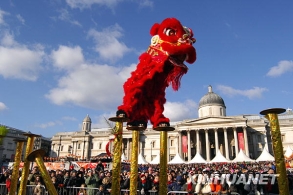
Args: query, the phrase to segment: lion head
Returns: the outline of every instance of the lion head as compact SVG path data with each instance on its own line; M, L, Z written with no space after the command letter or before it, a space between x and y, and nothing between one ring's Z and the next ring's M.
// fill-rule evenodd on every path
M187 67L184 62L190 63L191 64L195 62L196 58L196 51L194 47L193 48L193 43L195 43L195 38L193 38L193 33L191 29L184 26L180 23L180 21L175 18L168 18L163 20L161 24L156 23L151 27L150 33L152 37L150 46L148 50L148 53L154 56L155 55L159 56L160 55L165 55L171 64L175 66L179 66L187 69Z

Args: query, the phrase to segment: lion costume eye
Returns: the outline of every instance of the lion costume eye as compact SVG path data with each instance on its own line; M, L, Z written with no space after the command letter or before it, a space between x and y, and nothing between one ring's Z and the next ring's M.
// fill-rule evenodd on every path
M176 31L173 29L165 29L165 34L168 36L172 36L176 35Z

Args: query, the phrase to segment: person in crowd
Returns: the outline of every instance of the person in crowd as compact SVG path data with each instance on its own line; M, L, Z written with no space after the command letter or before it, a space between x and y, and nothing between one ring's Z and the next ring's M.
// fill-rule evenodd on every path
M168 186L168 191L181 191L184 184L185 183L183 178L182 175L179 175L177 176L175 181L169 185Z
M52 182L54 186L56 189L57 190L58 190L59 184L56 177L54 176L52 177L51 178ZM39 183L42 183L40 181L36 181L38 186Z
M96 166L95 171L102 172L104 172L104 164L103 166L102 161L99 160Z
M110 192L103 186L105 185L100 185L98 192L94 195L110 195Z
M0 183L6 183L6 180L9 176L9 172L7 169L6 172L5 170L3 174L1 174L0 179Z
M95 172L94 174L92 170L88 170L87 175L87 179L86 177L85 184L87 185L88 189L88 195L95 195L95 192L98 190L94 189L90 189L93 188L97 188L97 184L99 179L97 174Z
M188 195L190 195L194 194L195 190L195 186L196 186L192 181L192 177L188 176L187 175L187 179L186 183L182 186L182 191L187 192Z
M124 181L121 187L121 189L129 189L130 187L130 172L127 172L124 178Z
M83 171L79 171L77 172L76 183L76 187L80 187L81 185L85 183L85 179L84 172ZM90 170L88 171L93 171L91 170ZM96 175L95 173L94 175Z
M103 178L102 183L103 186L106 190L111 189L111 185L112 185L111 181L111 177L109 176L107 176Z
M31 172L28 177L28 183L31 185L35 185L38 183L36 182L35 181L36 177L39 176L40 178L40 174L38 166L34 166Z
M42 182L38 181L36 186L35 187L33 191L33 195L42 195L41 183Z
M152 186L151 190L155 191L159 191L159 177L157 174L154 178L153 183L152 181Z
M86 184L81 184L80 188L77 195L88 195L87 190L85 188L87 187Z
M141 174L138 182L138 190L139 190L141 195L143 194L147 194L145 195L149 194L148 191L151 190L152 184L151 186L151 181L147 178L145 174Z
M7 179L6 180L6 186L8 194L9 194L11 185L11 179L12 175L10 174L9 174Z

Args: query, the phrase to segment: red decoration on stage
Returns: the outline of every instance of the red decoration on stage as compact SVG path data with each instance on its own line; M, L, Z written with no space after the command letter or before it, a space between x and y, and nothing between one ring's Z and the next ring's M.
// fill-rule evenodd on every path
M188 140L187 142L187 136L182 136L182 151L183 153L187 153L188 151L188 142L187 144Z
M130 120L129 124L136 126L137 123L146 125L149 119L154 128L163 123L169 124L169 119L163 115L164 107L163 107L166 102L165 93L166 89L170 84L175 91L179 90L181 77L189 70L183 62L194 63L196 59L196 53L195 48L191 45L196 41L193 37L193 33L191 29L183 26L176 18L167 18L160 24L157 23L152 26L150 33L152 37L151 44L146 52L141 55L136 70L131 73L131 77L125 82L124 87L125 96L124 96L122 105L118 107L118 110L124 112Z
M106 145L106 149L105 147L107 155L110 157L112 156L112 152L111 154L110 150L109 146L110 148L110 143L113 141L110 140Z
M243 150L245 153L245 148L244 137L243 132L239 132L237 133L238 141L239 149Z

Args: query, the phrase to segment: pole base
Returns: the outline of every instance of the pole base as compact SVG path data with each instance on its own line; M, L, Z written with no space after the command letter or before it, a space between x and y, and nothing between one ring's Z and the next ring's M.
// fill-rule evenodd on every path
M173 127L165 126L167 127L157 127L153 129L156 131L173 131L176 129Z
M111 121L114 122L126 122L130 119L123 117L112 117L108 119Z
M287 110L283 108L270 108L272 109L267 109L260 112L261 115L266 115L270 113L276 114L280 114L285 112Z
M144 131L146 128L142 126L143 127L137 126L130 126L126 127L127 130L136 131Z

